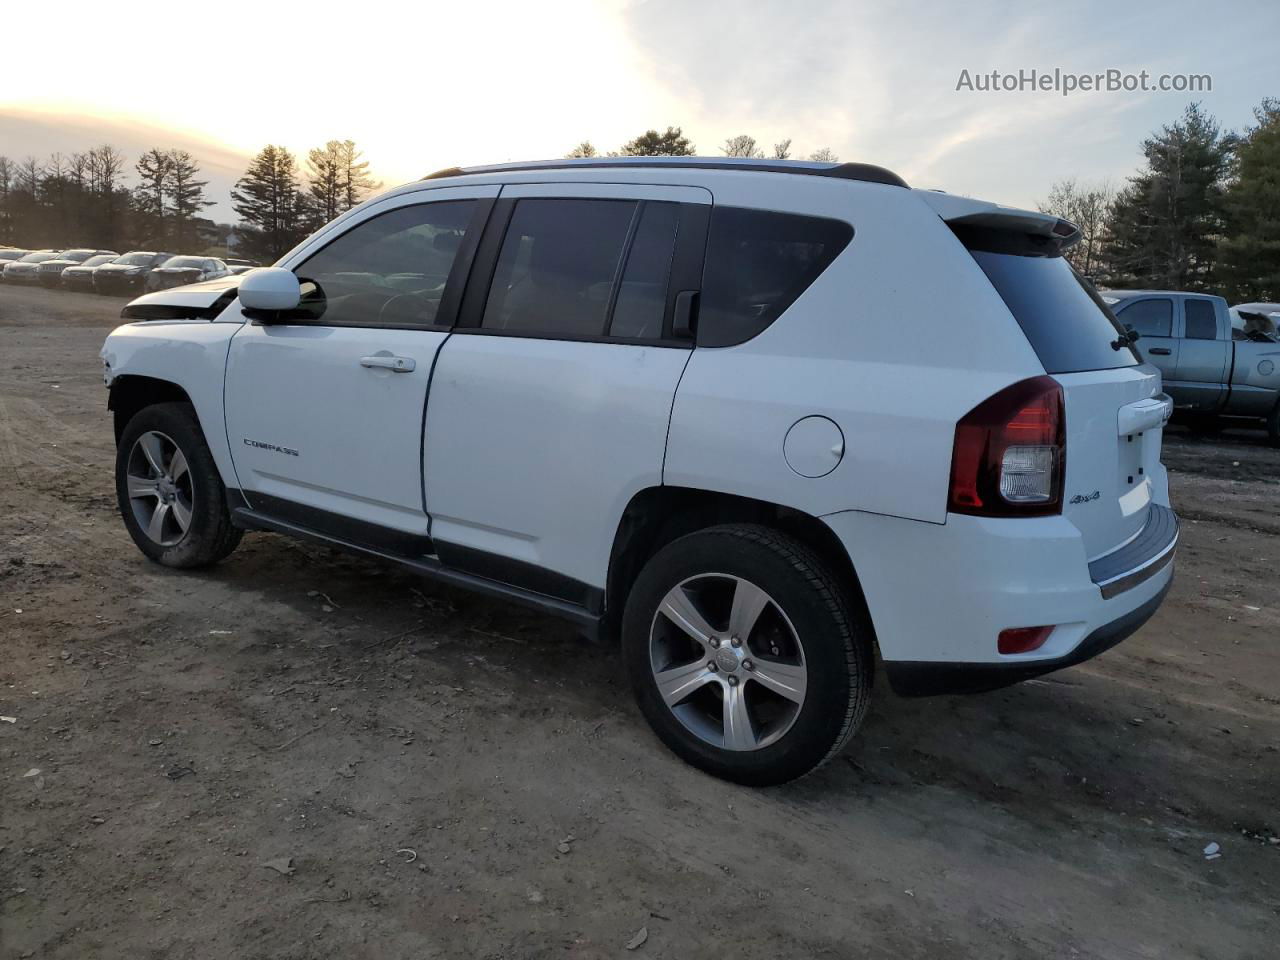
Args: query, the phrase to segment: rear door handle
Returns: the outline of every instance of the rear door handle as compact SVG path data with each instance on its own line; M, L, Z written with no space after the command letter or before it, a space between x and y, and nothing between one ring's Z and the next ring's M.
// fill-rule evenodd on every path
M417 363L411 358L387 355L375 355L360 358L360 365L367 368L386 368L398 373L405 373L414 371Z
M1151 347L1147 352L1154 355L1166 356L1171 355L1171 348L1155 347Z

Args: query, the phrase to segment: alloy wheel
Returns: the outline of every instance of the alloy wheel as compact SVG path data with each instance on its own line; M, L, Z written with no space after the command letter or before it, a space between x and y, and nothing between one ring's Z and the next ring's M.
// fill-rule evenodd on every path
M127 464L126 478L128 498L138 525L149 539L162 546L174 546L184 538L191 525L194 506L194 496L190 472L186 457L170 437L157 431L149 431L139 436L131 449Z
M788 616L766 591L746 579L726 574L705 574L686 579L668 592L655 613L650 630L650 665L660 698L687 730L708 744L732 751L756 751L776 742L792 727L803 705L808 682L802 643Z

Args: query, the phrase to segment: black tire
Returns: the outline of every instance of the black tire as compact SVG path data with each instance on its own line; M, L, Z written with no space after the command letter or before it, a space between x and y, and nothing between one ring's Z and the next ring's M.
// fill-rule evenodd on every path
M868 619L847 584L842 586L823 561L802 542L766 526L736 524L709 528L674 540L650 559L637 578L625 606L622 634L623 654L637 704L658 737L683 760L715 776L745 785L764 786L784 783L806 775L834 756L860 725L869 703L873 676L872 635ZM721 576L744 579L765 592L793 629L802 647L807 689L788 726L773 742L748 750L731 750L696 735L664 701L658 689L651 645L659 606L672 589L694 578ZM751 675L740 671L745 697ZM713 687L711 697L718 688L723 705L724 686Z
M147 557L163 565L176 568L196 568L216 563L231 553L240 542L243 532L232 525L224 487L192 405L180 402L167 402L146 407L133 416L125 427L117 447L116 478L118 505L127 530L137 546ZM139 437L152 432L161 434L172 441L186 459L191 508L189 526L176 542L166 544L153 539L141 525L128 491L129 463Z
M1266 420L1266 427L1269 441L1271 445L1280 447L1280 402L1278 402L1269 415Z

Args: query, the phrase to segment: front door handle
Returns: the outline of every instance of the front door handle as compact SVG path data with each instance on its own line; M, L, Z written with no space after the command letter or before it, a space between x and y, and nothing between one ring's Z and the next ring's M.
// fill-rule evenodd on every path
M386 368L398 373L405 373L414 371L417 363L411 358L387 355L375 355L360 358L360 365L367 368Z
M1171 355L1171 348L1155 347L1151 347L1147 352L1154 355L1166 356Z

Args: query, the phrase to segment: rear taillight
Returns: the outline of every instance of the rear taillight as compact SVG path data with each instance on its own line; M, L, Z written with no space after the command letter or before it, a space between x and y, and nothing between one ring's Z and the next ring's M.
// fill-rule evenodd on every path
M956 424L948 507L949 512L992 517L1005 517L1055 514L1061 512L1065 449L1064 403L1060 385L1052 377L1042 376L1015 383L979 404Z

